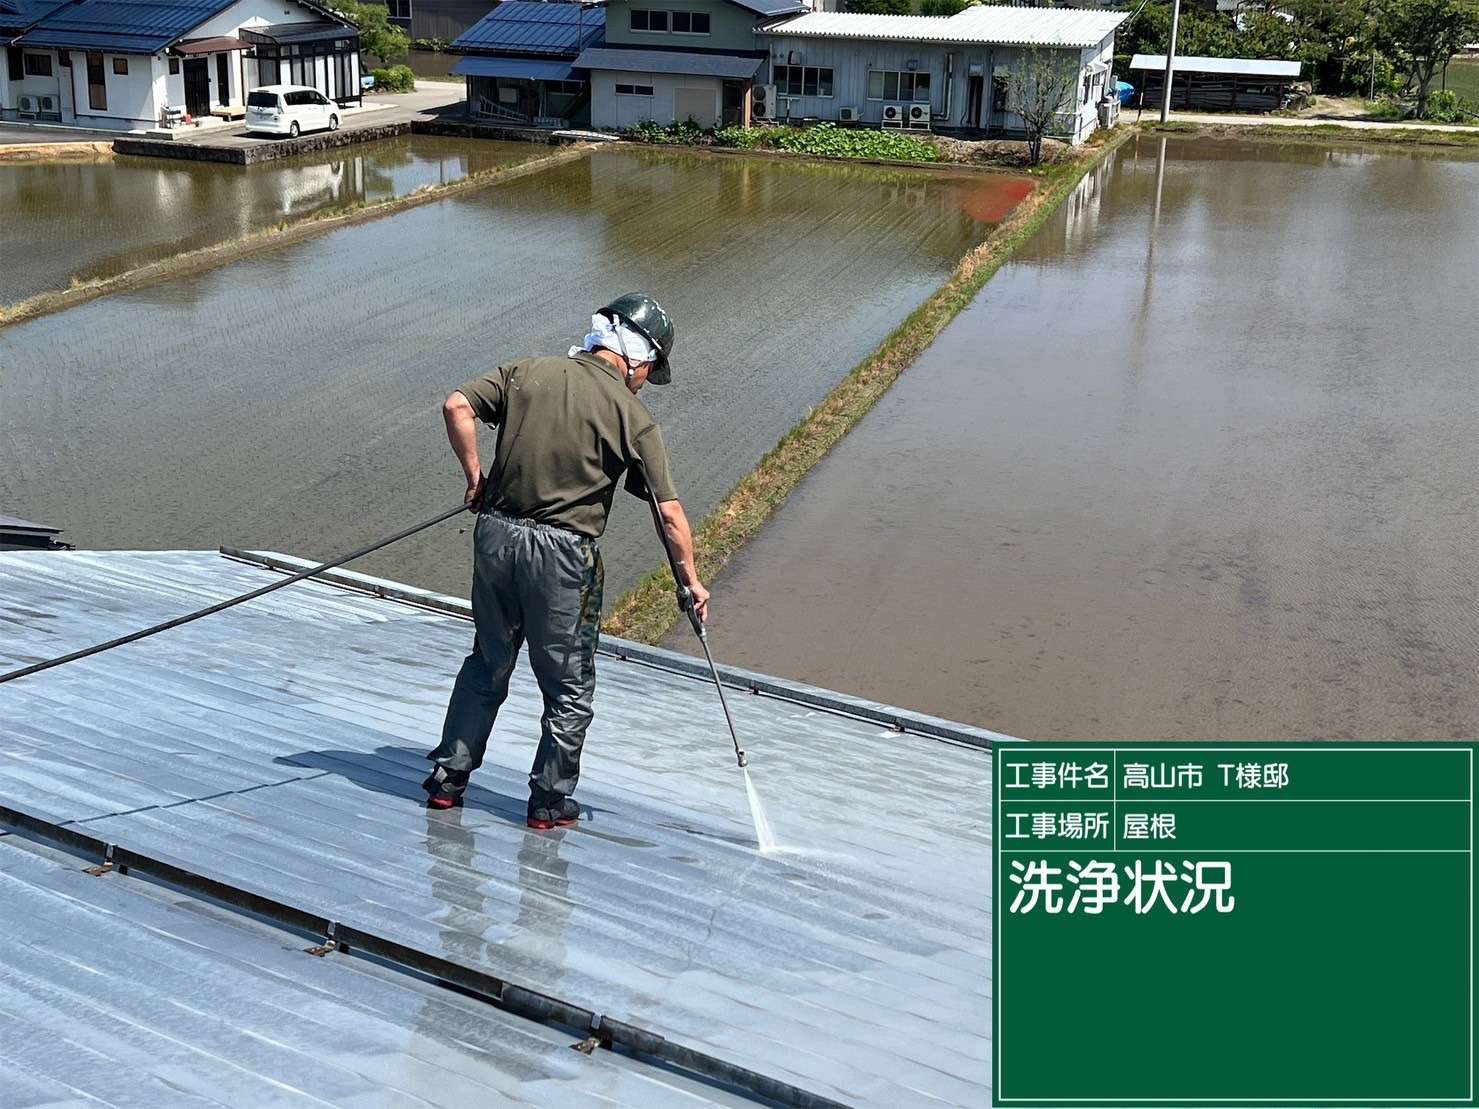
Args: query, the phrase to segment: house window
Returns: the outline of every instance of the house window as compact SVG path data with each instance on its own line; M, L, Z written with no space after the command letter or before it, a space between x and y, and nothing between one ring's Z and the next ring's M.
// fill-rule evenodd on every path
M650 97L655 93L652 85L629 84L617 83L615 87L616 95L626 95Z
M112 70L115 75L123 76L127 76L128 72L128 63L126 58L120 57L114 57L112 60Z
M996 112L1004 112L1008 109L1009 81L1005 75L992 75L992 110Z
M772 79L778 95L820 97L832 97L834 93L834 71L832 67L795 66L777 65L772 67Z
M556 95L577 95L584 91L585 86L583 82L575 81L548 80L544 83L547 94Z
M389 18L394 19L407 20L411 19L411 0L387 0L387 6L389 10Z
M868 75L867 98L872 100L928 102L930 98L930 74L926 72L892 71L869 70Z
M698 12L676 11L671 13L672 29L675 34L710 35L710 13Z
M666 33L669 29L669 15L667 11L640 9L630 9L630 27L631 31Z
M7 50L8 76L11 81L20 81L24 79L24 66L22 50L10 46Z
M24 72L26 76L39 77L48 77L52 75L51 55L29 53L24 55Z
M168 59L168 71L170 75L178 75L180 72L180 59L176 57L172 57Z

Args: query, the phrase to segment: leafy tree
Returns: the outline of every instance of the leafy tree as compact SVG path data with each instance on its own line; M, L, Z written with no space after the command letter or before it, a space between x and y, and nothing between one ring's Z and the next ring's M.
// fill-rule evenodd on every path
M404 31L389 23L389 9L384 3L362 2L358 0L330 0L332 9L355 25L359 29L361 49L379 59L383 66L387 66L394 60L405 56L409 49L408 37Z
M846 0L846 11L873 14L907 15L913 13L913 8L911 0Z
M1073 111L1076 101L1079 78L1076 54L1072 59L1064 56L1064 51L1045 51L1032 48L1021 52L1017 63L1007 74L1008 110L1021 118L1026 131L1030 164L1035 165L1041 161L1044 136L1058 129L1059 115Z
M1431 85L1435 76L1464 45L1479 39L1479 12L1461 0L1384 0L1377 10L1374 31L1375 42L1383 52L1408 73L1408 85L1416 89L1416 115L1421 118L1427 115Z
M967 5L966 0L921 0L919 14L927 16L950 17L964 10Z

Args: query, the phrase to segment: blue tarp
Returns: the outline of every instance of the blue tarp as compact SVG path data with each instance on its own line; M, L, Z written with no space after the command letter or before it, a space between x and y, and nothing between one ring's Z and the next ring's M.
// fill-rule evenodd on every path
M451 70L454 75L536 80L572 80L572 67L567 61L481 56L466 56L459 60Z

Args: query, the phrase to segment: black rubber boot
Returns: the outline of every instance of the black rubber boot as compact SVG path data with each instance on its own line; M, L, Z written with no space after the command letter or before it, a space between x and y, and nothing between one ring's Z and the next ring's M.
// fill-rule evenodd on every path
M422 788L428 792L427 808L448 809L460 805L470 777L467 771L450 771L439 764L422 784Z
M548 799L536 799L531 797L528 804L527 821L529 827L538 830L548 830L559 827L568 827L578 823L581 810L580 805L571 798L558 796Z

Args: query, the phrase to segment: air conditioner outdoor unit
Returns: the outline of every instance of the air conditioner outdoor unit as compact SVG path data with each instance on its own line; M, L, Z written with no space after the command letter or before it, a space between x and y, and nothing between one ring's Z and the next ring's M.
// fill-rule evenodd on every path
M907 126L911 129L921 129L928 130L930 126L930 105L926 103L913 103L908 106L907 115Z
M40 98L40 109L42 113L55 113L57 110L57 98L52 95L47 95L43 94Z
M860 117L859 109L855 107L843 107L839 109L839 120L845 122L856 122Z
M39 109L37 97L32 95L20 95L17 102L17 113L20 118L36 119Z
M903 128L909 105L901 103L884 103L882 111L882 128Z
M765 120L775 120L778 107L776 92L776 86L772 84L752 86L752 114L756 119Z

